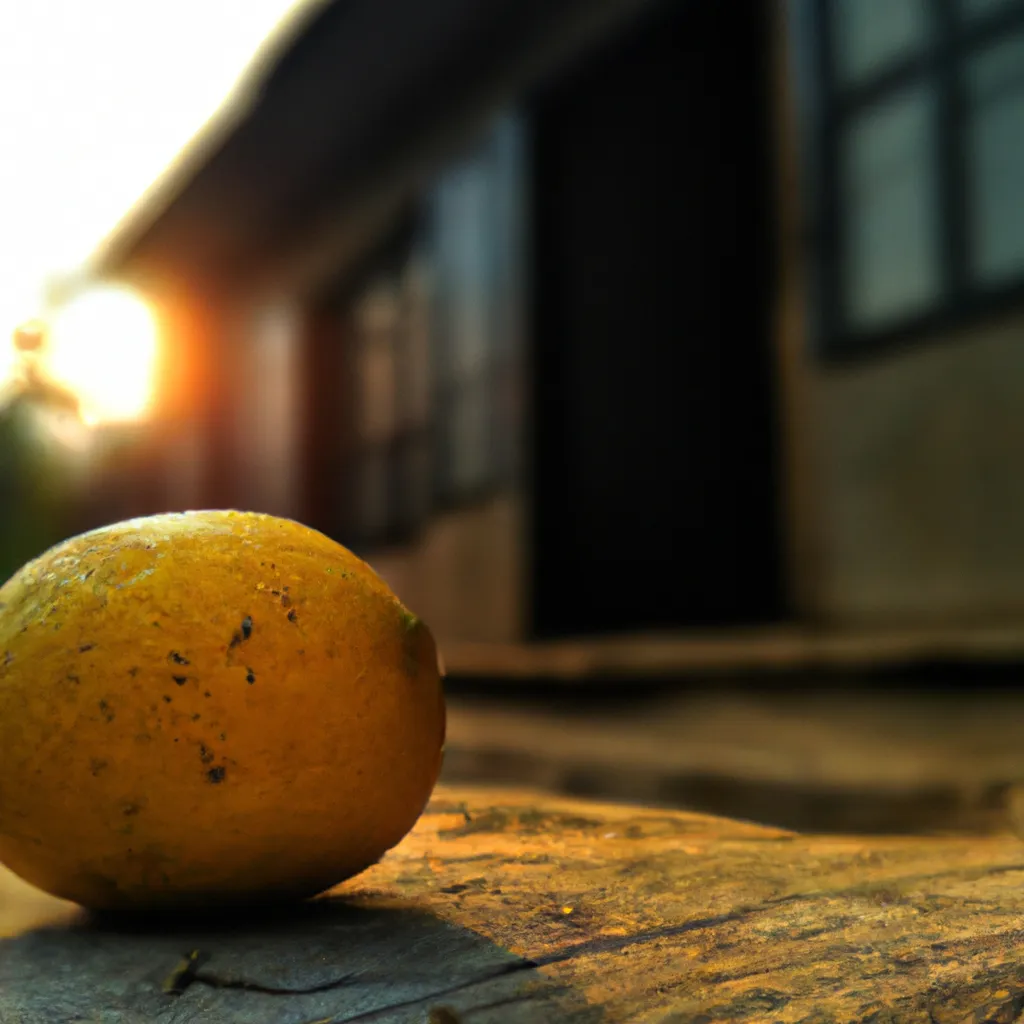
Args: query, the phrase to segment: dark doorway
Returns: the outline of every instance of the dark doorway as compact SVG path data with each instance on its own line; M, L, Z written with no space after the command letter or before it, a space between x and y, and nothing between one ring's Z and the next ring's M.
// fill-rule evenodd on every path
M772 199L770 16L767 3L680 0L665 4L533 98L533 366L535 409L533 436L533 630L536 637L628 630L759 623L785 616L776 496L778 477L771 345L774 251Z

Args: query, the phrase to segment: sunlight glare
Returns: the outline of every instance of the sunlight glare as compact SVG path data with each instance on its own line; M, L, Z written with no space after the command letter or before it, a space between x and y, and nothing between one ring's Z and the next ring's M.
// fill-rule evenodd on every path
M11 337L0 336L0 388L11 379L16 363L16 351Z
M90 289L72 301L56 315L51 325L45 359L46 371L53 380L75 393L81 402L83 419L88 423L134 420L144 415L153 400L159 345L159 329L153 313L141 299L128 289L107 286Z
M261 70L260 52L274 33L286 29L314 0L187 0L150 4L129 0L49 0L41 3L0 3L0 205L0 375L7 369L6 335L21 319L44 312L36 296L53 272L88 266L98 246L188 150L195 135L222 110L246 100L246 75Z

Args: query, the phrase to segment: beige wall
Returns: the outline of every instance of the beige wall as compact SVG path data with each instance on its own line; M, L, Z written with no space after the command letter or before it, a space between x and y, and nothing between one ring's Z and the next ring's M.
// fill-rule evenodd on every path
M809 374L807 429L812 430L810 460L817 499L817 606L824 616L861 622L956 618L959 622L1024 615L1024 315L856 367Z
M168 355L175 361L164 382L158 444L164 479L165 505L172 508L224 505L301 518L299 409L299 377L303 323L298 305L267 294L233 296L227 292L209 296L204 303L193 293L174 294L151 283L147 294L153 302L174 312L166 317ZM227 469L216 469L213 461L218 443L229 453Z
M481 505L439 515L429 526L419 542L409 549L373 551L366 557L409 607L426 621L441 644L448 641L511 642L521 638L525 572L521 501L510 496L501 496Z
M234 342L238 395L231 420L231 440L236 478L233 482L235 503L244 508L282 516L302 517L300 370L302 332L305 326L298 303L266 298L239 312Z
M797 159L798 138L784 19L779 16L776 55L779 154L780 278L777 328L786 477L783 493L789 573L795 606L800 616L840 626L969 623L1024 620L1024 308L1021 313L840 369L817 366L807 353L804 191Z

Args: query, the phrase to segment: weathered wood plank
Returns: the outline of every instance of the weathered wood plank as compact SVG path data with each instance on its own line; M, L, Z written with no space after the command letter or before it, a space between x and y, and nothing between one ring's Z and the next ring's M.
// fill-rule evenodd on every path
M56 1022L280 1022L534 1022L647 1021L678 1024L718 1021L908 1022L1015 1021L1024 1009L1024 964L1016 949L1024 938L1024 846L1014 836L878 838L800 835L701 815L562 800L529 793L442 788L412 834L378 866L326 898L277 920L182 924L139 930L88 920L67 905L40 896L6 875L0 878L0 1024Z

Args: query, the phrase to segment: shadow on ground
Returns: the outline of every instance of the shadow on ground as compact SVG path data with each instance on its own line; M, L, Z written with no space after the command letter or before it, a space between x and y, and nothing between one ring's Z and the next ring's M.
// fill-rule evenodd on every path
M576 993L547 979L530 961L506 951L475 932L451 924L417 907L368 900L330 898L313 902L291 912L237 916L222 922L81 917L66 925L39 928L0 942L0 1020L29 1024L137 1024L215 1021L219 1024L340 1024L351 1021L491 1024L495 1022L598 1022L602 1014Z

